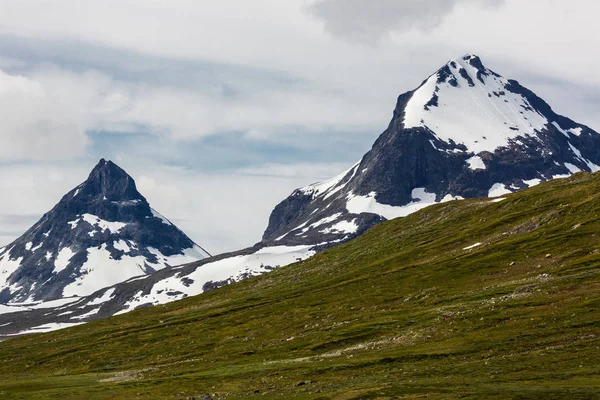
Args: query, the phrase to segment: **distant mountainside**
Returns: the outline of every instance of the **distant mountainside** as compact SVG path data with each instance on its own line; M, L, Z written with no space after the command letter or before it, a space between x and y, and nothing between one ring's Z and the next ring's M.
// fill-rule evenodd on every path
M391 123L362 160L335 178L296 190L273 210L263 238L264 243L295 245L342 241L357 236L372 226L385 220L407 215L430 204L464 198L496 196L522 189L556 177L565 177L579 171L595 172L600 168L600 136L596 131L555 113L546 102L514 80L507 79L485 67L478 56L468 55L449 62L426 80L415 90L402 94L398 99Z
M102 159L90 174L87 180L65 195L58 204L18 239L0 250L0 303L30 302L54 300L66 297L88 295L100 289L140 275L149 274L169 266L173 266L209 257L208 253L196 244L168 220L150 207L146 199L138 192L134 180L124 171L112 162Z
M568 179L558 179L497 199L470 199L435 205L404 218L382 223L355 240L325 251L305 261L195 297L64 330L0 342L0 394L7 399L221 399L544 399L597 399L600 392L600 268L600 174L579 173ZM5 320L0 319L0 329L8 333Z

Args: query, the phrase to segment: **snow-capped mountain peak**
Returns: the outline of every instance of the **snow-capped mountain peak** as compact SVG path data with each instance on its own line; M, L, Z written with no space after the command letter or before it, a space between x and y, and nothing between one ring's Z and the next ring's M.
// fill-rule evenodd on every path
M23 235L0 251L0 302L14 302L52 300L63 297L87 295L101 288L116 284L132 277L151 273L157 270L202 259L210 255L197 245L167 219L151 208L144 196L138 192L134 179L113 162L102 159L91 172L87 180L66 194L59 203Z
M478 56L468 55L449 62L428 79L421 87L416 90L406 107L403 121L405 129L422 127L433 130L439 139L446 141L452 140L465 146L465 150L477 153L484 151L492 152L500 147L509 145L510 141L520 136L531 136L543 130L550 121L543 115L517 90L512 90L514 85L507 79L484 67Z
M296 190L274 209L263 238L267 243L295 245L349 240L382 220L404 216L433 203L471 197L497 196L530 186L549 179L567 176L578 171L596 171L600 169L600 135L591 129L555 113L546 102L514 80L506 78L486 67L478 56L470 54L447 62L416 89L400 95L389 126L359 163L335 178Z

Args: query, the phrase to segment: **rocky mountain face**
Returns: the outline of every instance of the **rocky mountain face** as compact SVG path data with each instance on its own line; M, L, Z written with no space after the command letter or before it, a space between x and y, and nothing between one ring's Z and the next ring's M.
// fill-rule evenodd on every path
M135 276L146 275L169 266L179 265L208 257L208 253L196 244L168 220L151 208L147 201L138 191L134 181L126 172L110 161L100 160L86 181L65 195L58 204L18 239L0 250L0 303L17 303L51 300L74 296L84 296Z
M294 245L344 241L358 235L381 221L407 215L430 204L464 198L498 196L534 185L553 178L564 177L579 171L597 171L600 167L600 135L590 128L555 113L546 102L516 81L508 79L485 67L478 56L467 55L449 62L426 80L416 89L399 96L390 124L362 160L335 178L296 190L273 210L263 238L265 243Z

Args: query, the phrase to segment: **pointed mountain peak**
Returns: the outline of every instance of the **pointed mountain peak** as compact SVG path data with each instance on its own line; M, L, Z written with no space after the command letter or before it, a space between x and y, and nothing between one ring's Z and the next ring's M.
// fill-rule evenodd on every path
M482 70L483 71L487 70L482 61L480 57L474 54L468 53L461 57L456 58L449 61L445 66L450 66L454 68L458 68L458 66L464 66L462 67L470 66L478 70Z
M198 260L210 255L195 243L167 219L151 208L146 199L138 192L133 178L113 162L101 159L91 172L87 180L66 194L54 208L45 214L35 225L0 252L0 302L18 301L49 300L63 297L87 295L98 289L118 283L142 274L149 274L163 268Z
M484 66L480 57L474 54L466 54L466 55L462 57L462 60L467 62L472 66L478 70L482 70L483 71L488 69Z
M467 54L463 56L452 60L447 63L434 74L430 79L436 76L436 84L448 84L454 87L460 87L465 85L473 88L478 83L486 85L485 78L491 76L499 78L502 77L485 67L479 56L472 54Z
M99 197L103 200L118 201L127 201L136 200L145 201L144 197L138 192L134 179L121 168L110 160L101 159L91 172L87 180L76 188L66 196L69 199L80 198L95 198Z

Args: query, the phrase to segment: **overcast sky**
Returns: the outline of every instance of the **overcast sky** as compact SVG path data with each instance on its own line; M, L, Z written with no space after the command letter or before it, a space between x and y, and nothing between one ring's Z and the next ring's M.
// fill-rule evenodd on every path
M238 249L259 241L273 207L295 188L338 174L360 158L389 123L397 95L414 88L449 60L467 53L477 53L488 67L527 86L551 104L556 111L599 130L600 84L597 21L600 5L590 0L225 0L0 0L0 185L0 246L20 235L69 190L84 180L100 157L113 160L132 175L151 204L212 253Z

